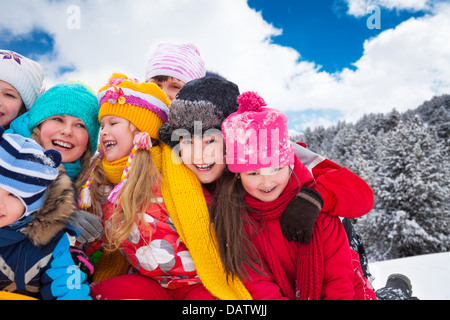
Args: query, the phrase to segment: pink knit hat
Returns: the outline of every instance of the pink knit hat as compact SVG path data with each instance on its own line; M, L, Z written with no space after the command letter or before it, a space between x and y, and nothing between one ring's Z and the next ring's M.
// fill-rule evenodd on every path
M145 81L148 82L152 77L159 76L170 76L178 79L186 83L192 80L200 78L206 75L205 63L200 56L199 50L192 44L182 44L180 45L167 43L163 43L158 45L157 49L151 56L147 64Z
M287 126L287 117L281 112L271 108L267 108L264 100L256 92L245 92L238 97L239 108L238 111L230 115L222 124L222 132L226 145L226 161L230 171L237 173L255 170L267 167L291 165L294 163L294 148L289 138Z

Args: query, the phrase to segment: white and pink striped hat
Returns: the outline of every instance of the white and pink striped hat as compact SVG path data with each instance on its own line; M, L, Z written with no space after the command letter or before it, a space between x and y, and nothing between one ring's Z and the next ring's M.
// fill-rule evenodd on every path
M170 76L178 79L186 83L192 80L200 78L206 75L205 63L200 56L199 50L192 44L179 44L161 43L157 48L150 58L147 64L145 81L147 82L152 78L156 76Z

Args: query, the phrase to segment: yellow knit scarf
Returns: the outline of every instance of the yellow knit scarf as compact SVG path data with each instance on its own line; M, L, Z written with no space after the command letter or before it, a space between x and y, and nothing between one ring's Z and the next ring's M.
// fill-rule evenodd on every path
M181 239L186 245L192 257L199 276L204 286L216 297L223 300L240 300L251 299L251 296L241 281L237 277L227 279L225 270L218 252L215 234L210 227L210 220L209 213L201 185L194 173L181 163L180 158L166 145L162 144L162 172L163 178L162 193L166 207Z
M119 183L120 183L123 171L127 163L128 157L128 155L112 162L108 162L104 156L102 159L102 166L105 173L109 181L115 185Z

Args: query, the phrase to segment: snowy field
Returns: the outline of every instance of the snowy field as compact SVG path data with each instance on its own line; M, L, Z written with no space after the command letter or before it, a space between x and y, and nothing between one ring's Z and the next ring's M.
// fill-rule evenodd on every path
M388 276L393 273L401 273L405 275L411 280L413 292L413 296L417 297L421 300L450 300L450 252L442 253L416 256L412 257L370 263L369 267L372 274L375 278L373 285L375 289L379 289L385 285Z

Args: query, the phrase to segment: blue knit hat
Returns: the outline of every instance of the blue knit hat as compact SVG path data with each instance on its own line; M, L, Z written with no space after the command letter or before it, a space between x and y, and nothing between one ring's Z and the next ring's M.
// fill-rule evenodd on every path
M61 162L61 155L56 150L49 150L45 151L40 145L33 140L16 134L8 134L4 133L4 128L0 126L0 187L10 192L19 198L23 203L25 207L25 211L23 215L18 221L22 220L41 207L43 203L47 188L57 177L58 173L58 167Z
M56 115L69 115L81 119L86 126L90 140L90 146L93 154L96 152L100 125L98 120L99 104L95 93L83 84L79 83L58 84L45 92L38 98L29 112L29 119L28 128L31 131L38 125L45 120Z

